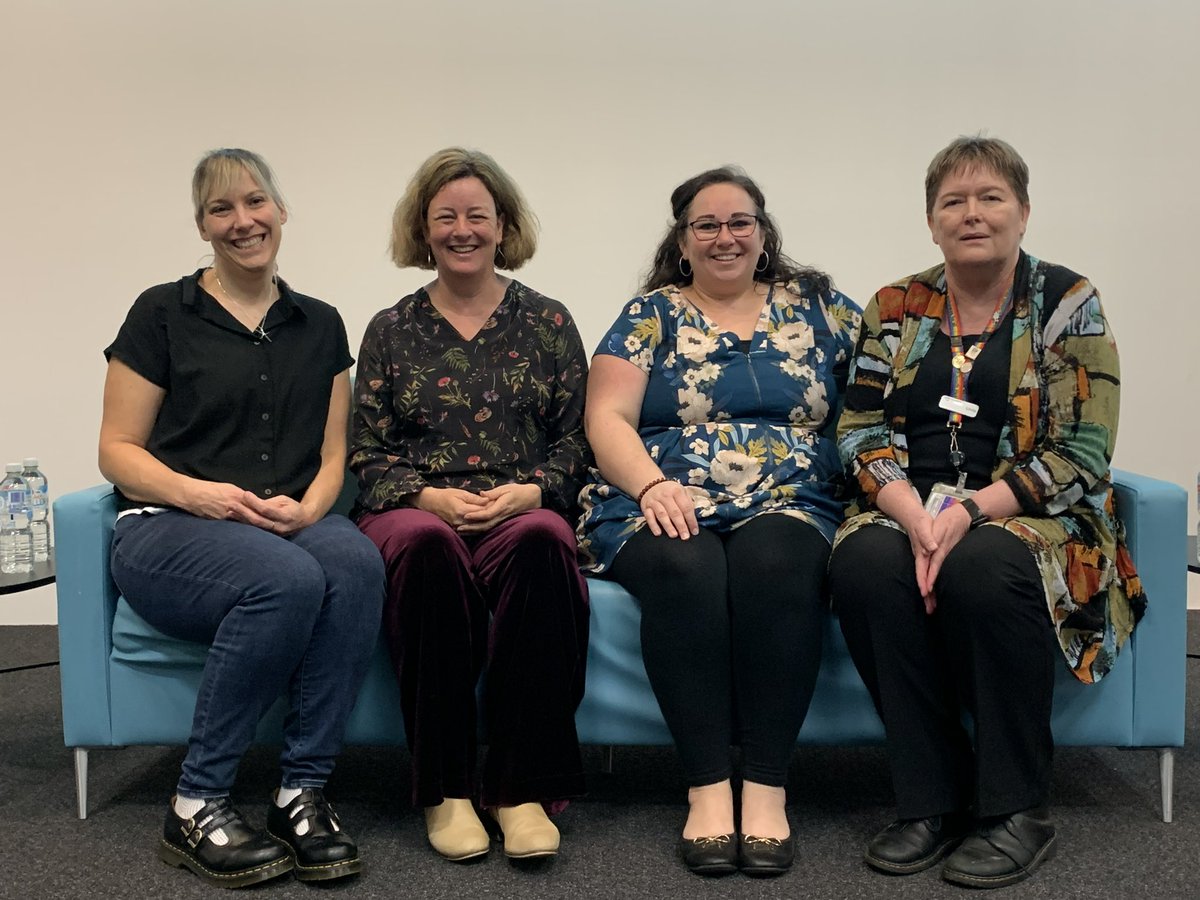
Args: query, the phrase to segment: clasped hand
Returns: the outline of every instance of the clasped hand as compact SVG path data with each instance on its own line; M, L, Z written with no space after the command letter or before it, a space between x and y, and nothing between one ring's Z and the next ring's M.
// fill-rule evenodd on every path
M418 494L416 507L435 514L458 532L466 534L486 532L506 519L525 511L541 507L542 493L540 486L532 484L507 484L475 493L457 488L425 488Z
M946 556L970 529L970 515L960 504L956 503L943 510L936 518L932 518L924 510L909 523L905 523L915 560L917 584L923 598L927 614L931 614L937 606L934 585Z
M197 482L187 507L188 511L203 518L228 520L242 522L282 536L292 534L311 524L309 513L299 502L285 495L262 499L234 484L213 482Z

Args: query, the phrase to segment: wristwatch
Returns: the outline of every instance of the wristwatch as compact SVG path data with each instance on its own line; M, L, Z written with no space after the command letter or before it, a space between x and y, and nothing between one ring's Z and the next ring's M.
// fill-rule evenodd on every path
M968 513L970 517L970 529L973 529L989 521L989 517L984 513L973 499L968 497L959 502Z

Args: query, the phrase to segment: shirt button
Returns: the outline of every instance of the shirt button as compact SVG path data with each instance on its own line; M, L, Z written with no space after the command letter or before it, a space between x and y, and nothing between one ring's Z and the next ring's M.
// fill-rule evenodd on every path
M270 496L274 493L272 489L268 488L267 487L264 491L265 496Z
M264 382L268 381L268 376L266 373L262 373L261 375L260 373L260 381Z
M269 421L270 417L270 413L265 412L261 414L261 418L265 423L265 421Z
M271 456L267 453L262 453L260 456L261 461L268 461L270 457Z

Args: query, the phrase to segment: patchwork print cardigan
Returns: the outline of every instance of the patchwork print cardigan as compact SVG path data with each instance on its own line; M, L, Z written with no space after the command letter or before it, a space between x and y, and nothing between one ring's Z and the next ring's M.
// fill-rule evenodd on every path
M1004 479L1020 502L1021 514L983 526L1004 528L1022 539L1033 553L1042 576L1047 606L1068 664L1081 682L1097 682L1112 668L1119 650L1145 611L1147 601L1124 543L1123 529L1115 514L1109 468L1118 424L1120 378L1116 346L1096 291L1086 278L1021 252L1014 283L1013 338L1009 377L1009 404L992 473L992 481ZM872 298L864 313L838 430L840 454L862 488L838 533L838 541L864 525L881 524L904 530L873 506L882 484L903 476L909 462L905 428L909 393L918 369L939 330L946 302L945 267L940 265L885 287Z

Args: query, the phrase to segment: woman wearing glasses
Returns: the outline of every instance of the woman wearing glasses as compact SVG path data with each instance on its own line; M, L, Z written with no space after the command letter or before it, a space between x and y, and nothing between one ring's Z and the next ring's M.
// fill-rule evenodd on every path
M641 295L629 302L601 342L593 359L584 421L599 467L585 493L580 538L592 572L606 572L641 601L644 662L688 778L690 808L680 847L687 866L698 874L781 874L794 857L784 793L789 759L813 691L820 657L822 584L832 536L842 517L842 468L829 427L834 422L860 312L821 272L797 265L781 253L781 237L757 185L740 170L726 167L701 173L680 185L671 196L673 221L656 253ZM742 746L741 815L735 814L730 744Z

